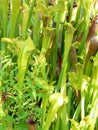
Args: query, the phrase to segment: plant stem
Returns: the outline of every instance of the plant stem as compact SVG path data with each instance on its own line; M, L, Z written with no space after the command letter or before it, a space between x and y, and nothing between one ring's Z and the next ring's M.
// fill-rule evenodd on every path
M75 112L74 113L73 118L74 120L78 120L79 116L80 116L81 108L81 102L80 102L77 107Z
M12 12L10 26L10 32L9 37L13 38L15 35L16 27L17 23L20 10L21 4L21 0L13 0L12 3Z
M5 1L0 0L1 8L0 12L1 10L2 13L1 14L2 24L1 22L2 26L1 24L2 28L2 31L3 35L2 33L3 37L5 37L7 36L7 29L8 25L7 27L8 23L8 12L7 8L8 4L8 0L3 0ZM3 53L2 54L3 57L5 55L7 50L6 49L6 45L7 47L6 43L2 42L0 43L1 45L1 49Z
M70 118L71 110L72 98L72 88L70 86L68 89L68 118ZM68 121L68 127L70 130L70 123Z
M46 111L46 107L48 102L48 98L43 98L42 101L42 110L41 123L41 128L43 124L44 124Z
M66 95L66 76L67 62L69 52L73 37L74 29L71 27L69 27L67 31L66 29L65 38L64 44L65 42L64 47L64 51L63 60L62 67L59 79L57 86L57 87L58 92L60 88L60 91L63 97L67 96ZM60 129L64 130L66 130L64 129L68 130L68 115L67 108L67 104L65 103L63 107L63 109L61 115L61 124L62 128Z
M85 116L85 93L84 93L86 86L86 82L83 78L83 80L81 88L81 120L83 120Z
M25 40L26 40L27 36L27 31L29 20L29 14L30 16L29 11L30 10L28 5L25 4L23 5L24 9L22 13L23 16L22 21L22 39Z
M58 57L57 53L58 55L57 51L58 53L58 48L61 46L62 38L63 25L65 20L65 18L67 7L67 2L65 1L58 1L58 4L62 6L62 9L64 5L64 9L63 9L59 11L58 12L57 18L56 21L56 38L55 45L53 53L53 72L51 77L53 77L51 78L55 77L56 71L56 69L55 69L57 65L57 55Z
M39 17L40 14L37 10L35 13L34 22L34 26L33 24L34 28L34 31L33 40L35 47L37 47L39 42L40 31L41 23Z

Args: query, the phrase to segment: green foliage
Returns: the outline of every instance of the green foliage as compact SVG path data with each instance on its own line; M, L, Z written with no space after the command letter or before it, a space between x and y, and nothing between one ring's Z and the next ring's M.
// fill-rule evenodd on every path
M90 130L97 130L98 128L98 62L98 55L97 50L93 57L89 58L86 63L88 51L91 49L85 44L88 40L89 34L89 28L92 23L93 22L89 20L92 13L92 21L97 14L96 7L94 10L94 6L96 6L97 2L92 0L88 1L76 0L78 1L52 0L0 0L0 130L32 130L28 127L32 121L32 129L35 130Z

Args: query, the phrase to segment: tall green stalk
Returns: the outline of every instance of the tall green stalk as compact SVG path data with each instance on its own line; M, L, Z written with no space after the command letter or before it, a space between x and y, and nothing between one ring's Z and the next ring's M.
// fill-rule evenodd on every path
M23 15L22 20L22 39L25 40L26 40L28 31L28 27L30 24L32 19L33 11L35 4L36 0L33 0L31 4L31 6L27 5L28 4L23 3L23 6L22 17Z
M84 16L84 20L83 29L84 27L83 35L80 46L79 45L78 54L80 55L83 49L86 42L87 36L88 36L89 26L90 20L89 19L92 7L93 3L92 0L90 0L89 4L87 1L88 0L84 1L81 0L81 4L83 5L81 5L83 8L82 12L83 14L82 15Z
M40 16L40 12L36 10L38 9L36 8L40 8L37 6L36 7L34 19L33 30L34 28L33 39L33 40L35 47L38 47L40 35L40 31L41 27L40 29L41 25L41 22L39 16Z
M28 4L27 6L24 2L23 6L24 10L23 8L22 17L23 15L22 20L22 39L25 40L26 40L27 36L27 31L29 19L29 9L30 11Z
M1 20L2 18L1 24L2 30L2 34L4 37L7 36L8 24L8 0L3 0L5 1L1 0L0 1L1 6L0 4L1 10ZM6 51L6 45L3 41L3 43L0 43L1 45L1 49L4 55L5 55Z
M56 69L55 69L57 65L57 61L58 55L57 56L58 53L57 52L59 47L61 47L62 38L63 30L63 25L65 21L65 17L67 8L67 2L66 1L62 1L58 0L58 2L59 8L61 8L56 15L57 16L56 21L56 37L54 49L53 54L53 72L52 77L55 77L56 71Z
M7 29L8 25L7 27L8 23L8 0L3 0L5 1L0 0L0 5L1 3L0 7L1 5L2 17L2 28L3 36L7 36Z
M90 112L90 117L93 121L94 119L94 123L93 126L94 126L98 116L98 86L97 88L98 84L98 59L97 61L98 57L98 53L97 53L95 58L94 58L93 71L92 69L93 72L92 77L92 81L93 93L92 102L92 106Z
M68 5L69 9L68 7L69 11L68 16L69 17L68 22L71 22L73 9L74 0L72 0L68 2Z
M62 105L63 105L64 101L63 96L59 93L55 93L51 95L50 95L49 99L50 105L49 109L47 113L47 117L45 122L44 123L42 127L42 130L49 130L49 128L51 124L54 117Z
M85 94L86 82L84 78L81 86L81 120L83 120L85 116Z
M71 45L73 37L74 32L74 28L73 30L72 26L69 26L65 33L64 49L63 60L62 67L59 79L57 86L57 90L59 91L59 89L63 97L66 96L66 77L67 63L69 52ZM68 130L68 115L67 108L67 104L65 103L63 107L63 109L61 115L61 129L63 130L67 129L65 130Z
M12 8L11 12L12 10L11 15L10 28L9 33L9 37L13 38L14 36L15 38L15 34L17 26L18 19L20 11L21 3L23 1L19 0L12 0Z

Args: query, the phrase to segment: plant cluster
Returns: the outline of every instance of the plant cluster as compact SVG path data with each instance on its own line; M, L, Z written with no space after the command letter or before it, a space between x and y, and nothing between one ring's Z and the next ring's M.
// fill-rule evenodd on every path
M30 0L0 0L0 130L59 130L98 130L98 59L98 35L97 37L98 31L98 4L97 0Z

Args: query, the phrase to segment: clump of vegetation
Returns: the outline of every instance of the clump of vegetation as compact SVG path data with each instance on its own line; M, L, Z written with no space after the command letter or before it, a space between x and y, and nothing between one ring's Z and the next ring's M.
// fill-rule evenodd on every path
M97 17L98 9L98 5L97 0L73 0L69 1L61 0L0 0L0 129L5 130L73 130L98 130L98 86L98 49L98 15Z

